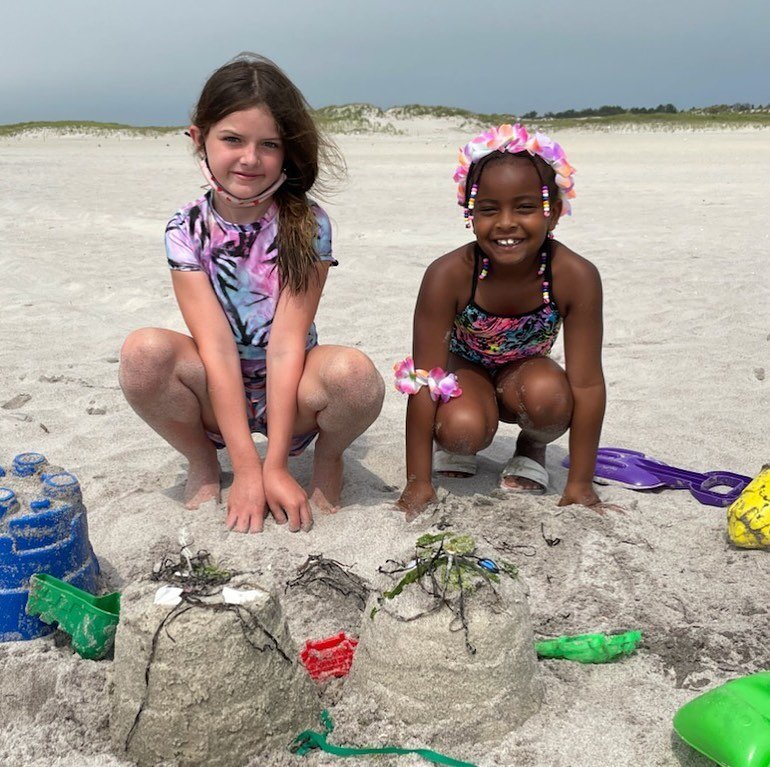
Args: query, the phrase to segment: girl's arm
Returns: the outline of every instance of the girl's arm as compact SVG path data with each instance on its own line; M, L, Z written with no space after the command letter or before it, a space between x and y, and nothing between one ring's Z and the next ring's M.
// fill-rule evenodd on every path
M435 367L446 369L451 329L456 310L456 303L451 276L452 266L445 257L433 263L426 272L419 292L413 320L413 358L415 367L429 370ZM432 484L432 452L434 425L437 405L430 397L428 387L424 386L419 391L408 398L406 420L406 459L407 483L398 503L399 507L407 512L407 519L412 518L422 511L429 502L435 499L435 490Z
M245 406L245 395L238 353L228 321L210 284L208 276L202 272L172 271L172 283L180 310L196 344L205 369L208 392L217 421L217 427L224 440L233 466L234 480L228 498L227 526L240 532L261 530L265 512L265 500L263 491L261 462L251 437Z
M312 525L312 515L306 493L288 472L287 461L298 410L297 393L305 362L307 333L315 316L330 265L328 261L317 264L306 291L300 294L292 293L287 289L281 292L272 325L267 350L267 386L268 446L264 466L265 490L268 506L278 522L288 519L290 530L309 529Z
M573 265L574 274L570 275L568 305L564 320L565 342L565 367L573 398L573 412L569 436L570 465L567 482L559 506L575 503L592 506L600 502L592 482L605 407L606 393L601 360L601 351L603 330L602 315L602 289L598 270L591 264L580 257Z

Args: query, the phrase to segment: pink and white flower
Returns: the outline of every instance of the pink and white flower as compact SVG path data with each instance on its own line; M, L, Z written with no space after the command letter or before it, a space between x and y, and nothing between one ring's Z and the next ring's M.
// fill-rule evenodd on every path
M539 131L531 137L524 126L518 123L514 125L506 124L484 131L459 150L457 167L452 178L458 185L457 193L459 205L465 206L467 177L472 164L494 151L513 153L527 151L531 154L541 156L554 170L562 204L562 215L572 213L570 200L575 198L574 183L575 170L569 163L562 147L545 134Z
M415 394L424 386L428 386L431 399L437 401L447 402L452 398L460 396L462 391L454 373L448 373L439 367L435 367L429 372L422 369L416 369L412 357L408 356L402 361L394 364L395 380L395 387L397 391L408 395Z
M407 356L404 360L394 365L395 379L395 387L397 391L409 395L417 393L421 387L427 383L427 372L423 370L416 370L411 356Z
M444 404L452 398L458 397L463 393L455 374L445 372L441 367L435 367L428 374L428 379L427 383L432 401L441 400Z

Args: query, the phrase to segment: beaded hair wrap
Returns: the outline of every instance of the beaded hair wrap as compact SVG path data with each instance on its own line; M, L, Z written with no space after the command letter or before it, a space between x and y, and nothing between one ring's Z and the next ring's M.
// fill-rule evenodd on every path
M517 123L513 125L507 124L484 131L459 150L459 163L452 178L458 185L457 192L458 204L464 207L466 212L466 225L473 219L470 197L466 202L466 188L469 172L473 164L494 151L506 152L513 154L526 151L531 155L537 155L553 168L560 198L562 202L561 215L571 215L571 200L575 198L574 183L575 170L568 162L564 151L560 145L545 134L539 131L531 136L523 125ZM547 198L547 187L543 198L544 214L550 217L550 202ZM475 184L470 189L475 204L474 190L478 190Z
M478 190L478 185L473 183L469 196L467 206L464 211L465 224L466 228L471 228L473 219L473 212L475 205L475 200Z
M544 216L546 218L550 217L550 208L549 191L547 185L543 185L541 191L542 201Z

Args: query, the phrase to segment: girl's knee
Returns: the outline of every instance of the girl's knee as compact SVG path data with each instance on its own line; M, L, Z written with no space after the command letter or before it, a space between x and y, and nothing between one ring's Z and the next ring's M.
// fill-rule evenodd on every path
M330 360L325 375L326 383L332 388L341 388L354 391L367 392L381 400L385 395L385 383L374 364L365 354L357 349L343 349Z
M153 389L160 383L167 380L173 372L175 361L175 350L163 331L153 328L144 328L133 332L127 337L121 349L120 356L119 383L127 396L135 392L141 392Z
M449 452L468 455L476 453L490 445L497 429L497 422L490 422L483 414L471 409L456 407L450 408L440 407L437 412L434 432L436 440L440 446ZM451 403L455 405L460 403Z
M506 411L515 413L520 424L531 428L547 430L564 430L570 422L573 408L573 399L566 373L555 363L544 359L537 366L533 366L528 370L523 369L502 381L498 388L497 393Z
M368 409L376 406L379 410L384 399L385 385L382 377L368 357L358 349L344 348L334 355L327 363L323 372L323 382L330 396L342 397L353 407Z

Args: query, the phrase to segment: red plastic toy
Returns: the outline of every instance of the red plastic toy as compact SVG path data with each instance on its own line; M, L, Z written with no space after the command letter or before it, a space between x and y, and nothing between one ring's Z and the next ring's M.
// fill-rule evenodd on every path
M358 641L356 637L348 637L344 631L334 636L319 640L308 640L300 654L301 661L306 668L312 679L318 682L334 677L345 677L349 672Z

